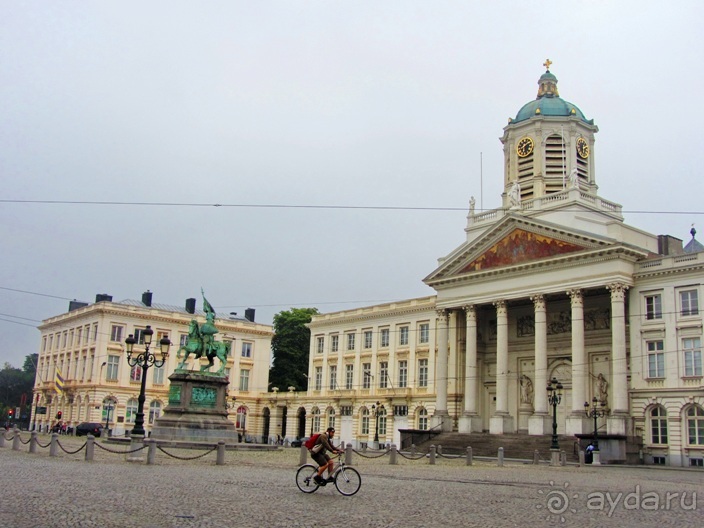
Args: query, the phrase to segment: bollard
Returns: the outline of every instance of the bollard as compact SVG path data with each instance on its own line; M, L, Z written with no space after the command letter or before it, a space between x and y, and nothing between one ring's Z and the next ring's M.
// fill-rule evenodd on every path
M93 461L94 457L94 448L95 438L92 434L88 434L86 444L85 461Z
M431 445L429 451L429 464L431 465L435 465L436 453L436 447L433 445Z
M134 451L139 448L143 447L145 438L143 435L137 435L130 433L130 443L129 452L126 456L126 460L129 462L144 462L144 457L143 450Z
M345 450L345 464L348 465L352 465L352 461L353 447L351 443L347 443Z
M579 453L579 466L581 467L585 466L585 452L582 450L580 450Z
M595 450L591 453L593 453L593 457L592 466L599 466L601 465L600 456L600 451L596 450Z
M21 440L19 432L16 428L14 431L14 433L12 449L16 451L19 451L21 446Z
M560 453L560 465L562 466L566 466L566 459L567 461L566 453L563 449Z
M58 433L52 433L51 437L50 452L51 453L49 453L51 457L56 457L58 453Z
M466 465L469 466L473 465L473 454L472 447L468 445L466 452Z
M154 439L147 439L149 440L147 452L147 465L154 465L155 463L156 452L157 444Z
M308 452L307 448L303 445L302 444L300 448L299 459L299 465L303 465L307 463L307 458Z
M225 465L225 444L224 440L220 440L219 442L218 440L217 450L216 465Z
M414 456L416 455L416 446L415 444L411 444L411 455Z
M37 452L37 433L36 431L32 431L30 436L29 453L33 454Z
M5 434L6 430L5 429L1 429L3 430L0 433L0 447L5 447Z
M504 463L504 448L499 446L498 451L497 466L499 467L503 467Z
M438 455L442 455L442 447L439 443L436 448L436 452Z
M534 465L538 465L540 461L540 457L538 449L534 451L533 463Z
M396 445L392 443L390 447L390 460L389 464L392 465L397 465L397 449Z

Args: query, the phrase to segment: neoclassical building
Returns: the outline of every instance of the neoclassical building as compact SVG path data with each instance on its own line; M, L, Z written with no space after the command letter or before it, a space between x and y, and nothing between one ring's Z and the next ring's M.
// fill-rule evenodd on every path
M146 397L144 406L145 428L149 433L152 424L168 403L169 377L178 364L177 353L187 340L190 320L195 319L201 325L205 320L205 312L196 308L196 299L187 299L183 307L152 303L152 292L146 291L140 300L113 301L110 295L98 294L94 303L71 302L68 312L47 319L39 326L41 340L32 407L31 427L45 430L57 421L58 412L70 428L81 422L99 422L108 425L114 435L122 435L133 427L137 410L142 372L140 366L130 367L126 360L125 339L130 333L136 337L135 353L143 351L142 333L148 324L154 330L152 351L159 355L158 341L165 335L173 342L167 362L159 368L152 367L147 370ZM235 315L215 318L216 339L232 342L225 372L230 380L231 417L239 432L257 441L268 435L269 422L268 409L261 407L260 398L267 388L273 330L271 326L254 322L254 310L248 309L243 317ZM63 391L57 392L57 368L63 381ZM191 356L188 368L197 369L196 360Z
M553 425L545 386L555 377L564 385L564 397L557 410L558 433L569 435L591 435L594 421L586 416L584 404L596 396L608 413L598 420L599 433L616 439L610 458L623 461L625 440L642 440L645 462L685 465L701 465L704 451L704 397L701 355L702 316L698 306L704 275L704 251L694 238L684 249L681 240L668 235L653 235L623 222L622 206L598 195L595 136L599 128L575 105L559 97L556 77L548 70L539 78L537 97L524 105L505 127L503 135L504 169L500 208L477 212L471 198L463 243L443 257L423 282L437 291L434 296L314 316L312 323L307 395L290 396L285 405L289 418L289 436L303 435L336 422L340 438L354 444L371 443L378 430L380 443L400 442L400 429L438 427L444 431L550 435Z

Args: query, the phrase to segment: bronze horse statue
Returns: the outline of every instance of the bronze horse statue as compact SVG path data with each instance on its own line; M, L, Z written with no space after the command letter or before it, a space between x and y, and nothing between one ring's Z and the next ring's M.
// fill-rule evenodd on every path
M191 320L189 327L189 331L187 343L179 348L175 357L180 358L183 351L183 356L181 362L176 369L184 369L189 355L193 354L197 360L204 356L208 359L209 363L200 367L200 372L211 369L214 365L214 358L217 357L220 361L220 367L215 373L219 375L223 374L226 366L227 358L230 354L231 346L231 342L222 342L212 340L212 335L207 337L210 341L206 344L196 320Z

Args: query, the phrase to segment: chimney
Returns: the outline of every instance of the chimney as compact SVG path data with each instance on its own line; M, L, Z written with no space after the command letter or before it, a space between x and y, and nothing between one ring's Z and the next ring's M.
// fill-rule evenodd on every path
M88 305L88 303L76 301L77 300L72 300L74 301L70 301L68 312L73 311L86 306Z
M661 255L676 255L683 254L684 252L682 244L682 240L670 235L658 235L658 253Z
M187 313L193 314L195 313L196 305L196 299L194 298L188 298L187 300L186 298L185 309Z
M255 309L251 308L247 308L245 311L245 319L251 322L255 322Z
M142 302L145 306L150 307L151 307L152 303L152 294L153 293L148 290L142 294Z
M112 302L112 296L107 294L97 294L96 297L95 301L96 303L104 301Z

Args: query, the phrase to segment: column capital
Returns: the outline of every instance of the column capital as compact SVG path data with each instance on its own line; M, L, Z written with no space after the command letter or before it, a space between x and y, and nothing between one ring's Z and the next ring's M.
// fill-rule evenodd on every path
M449 315L449 310L447 309L436 309L436 314L439 319L444 319L446 322Z
M467 305L463 306L463 309L467 315L467 316L472 317L476 317L476 306L472 304L473 305Z
M583 297L582 290L580 289L571 289L566 291L566 293L570 298L571 302L573 306L577 304L581 305L583 301Z
M625 297L626 292L630 287L624 283L614 282L616 283L610 283L605 287L611 292L611 296L612 300L617 301L623 301Z
M496 307L497 313L505 312L506 310L506 304L507 304L505 300L498 300L492 303Z
M531 301L535 304L534 305L535 310L544 310L546 306L545 303L545 298L543 294L537 294L530 297Z

